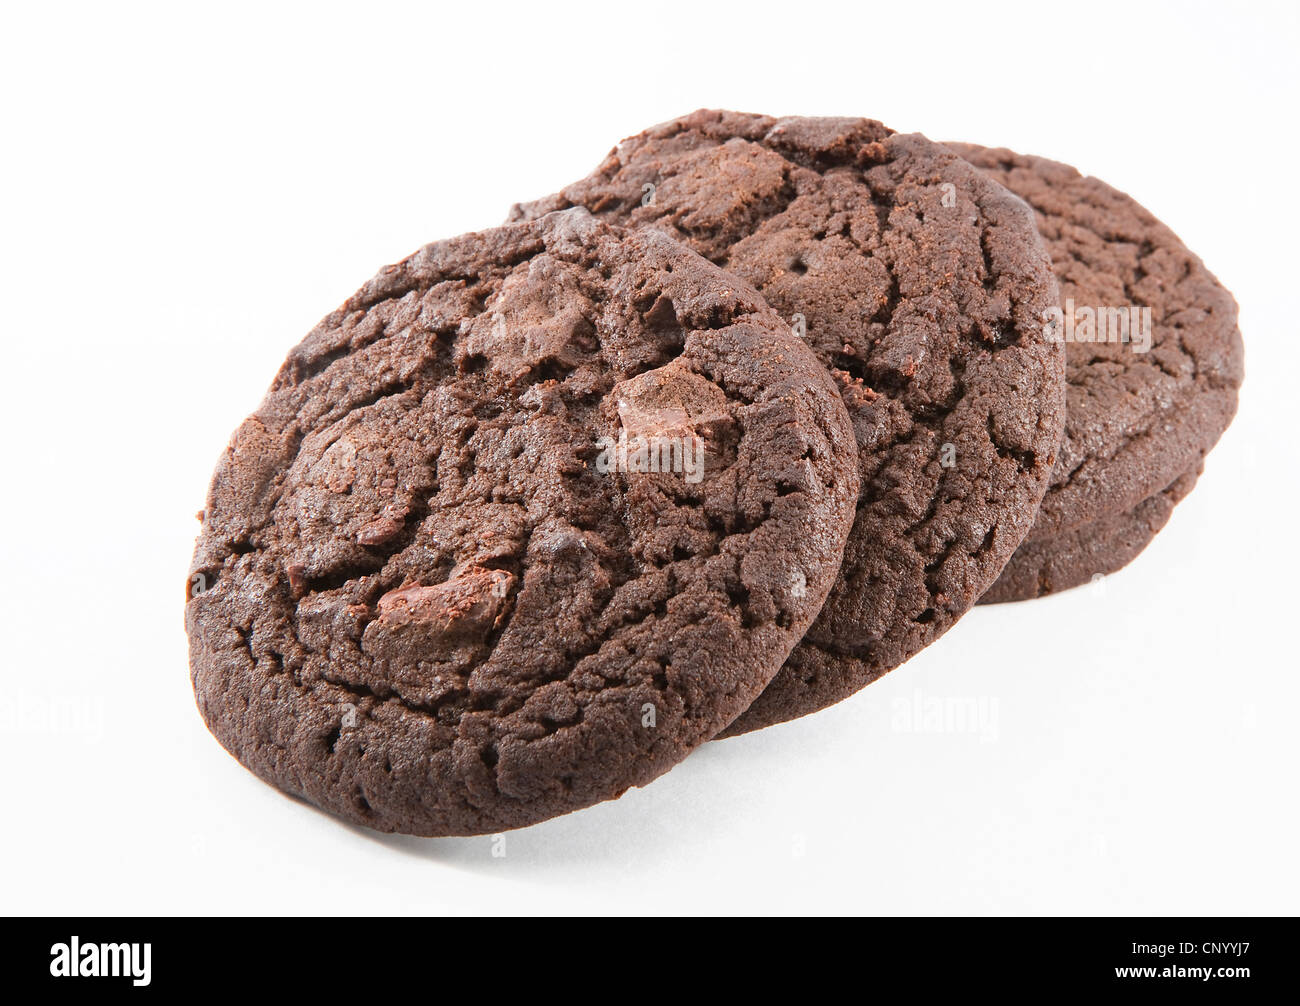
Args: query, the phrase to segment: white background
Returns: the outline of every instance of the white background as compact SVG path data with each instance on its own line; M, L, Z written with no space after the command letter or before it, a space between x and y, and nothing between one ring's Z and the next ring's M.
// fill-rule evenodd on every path
M683 4L483 4L146 7L7 5L0 31L4 423L0 604L4 619L0 762L5 767L0 911L28 913L440 912L1280 913L1300 910L1296 656L1297 340L1296 5L991 4ZM909 664L832 711L704 748L663 779L618 801L508 835L505 858L493 858L491 839L415 840L354 830L257 782L208 736L191 700L182 616L184 578L210 471L230 432L255 407L288 348L375 271L431 240L497 224L514 201L543 195L587 173L619 138L703 105L782 114L862 114L929 137L999 144L1068 161L1135 195L1177 231L1239 298L1248 365L1240 411L1194 492L1139 561L1098 585L1036 602L978 610ZM912 714L949 701L973 703L984 719L931 733Z

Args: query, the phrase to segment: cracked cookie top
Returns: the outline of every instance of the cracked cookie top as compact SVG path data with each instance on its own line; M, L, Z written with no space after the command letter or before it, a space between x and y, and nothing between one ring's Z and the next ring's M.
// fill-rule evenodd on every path
M377 275L293 349L259 409L240 426L216 469L191 569L186 614L196 700L212 732L244 764L271 782L342 816L377 829L431 835L482 833L517 827L607 799L657 776L727 725L760 693L817 612L836 574L860 485L850 425L834 382L756 292L659 232L625 234L577 209L433 244Z
M1064 437L1050 487L1028 541L1040 544L1097 520L1127 512L1197 466L1232 420L1243 375L1243 351L1235 300L1173 232L1129 196L1063 163L970 144L947 145L1032 206L1059 284L1067 366L1067 417Z
M839 700L917 652L953 624L994 580L1030 527L1054 462L1063 420L1063 352L1044 335L1041 314L1057 302L1057 290L1027 207L946 149L918 135L898 135L871 119L776 118L702 110L621 142L589 177L548 198L514 207L514 220L574 205L614 221L666 232L755 287L800 335L837 381L854 425L862 473L862 492L840 575L818 620L762 697L727 733L735 733L798 716Z

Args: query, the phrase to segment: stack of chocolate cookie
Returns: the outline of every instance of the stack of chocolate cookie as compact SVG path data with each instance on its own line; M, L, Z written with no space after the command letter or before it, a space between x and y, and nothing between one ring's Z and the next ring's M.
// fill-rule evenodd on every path
M291 351L260 408L237 429L214 474L186 590L191 672L200 712L222 745L263 779L352 821L383 830L442 836L498 832L576 810L652 781L704 742L805 715L846 697L928 645L978 601L1009 601L1061 590L1123 566L1158 532L1233 414L1243 366L1234 300L1167 228L1126 196L1055 162L895 133L872 119L786 118L702 111L624 140L589 177L541 201L516 206L505 226L432 244L374 277Z

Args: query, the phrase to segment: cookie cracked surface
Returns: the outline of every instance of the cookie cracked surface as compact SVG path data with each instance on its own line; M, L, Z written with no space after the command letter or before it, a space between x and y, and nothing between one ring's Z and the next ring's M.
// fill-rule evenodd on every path
M259 409L236 431L215 472L193 561L186 610L193 684L201 714L220 743L259 776L340 816L377 829L431 835L486 833L525 825L610 798L656 777L733 720L760 693L816 614L836 574L860 485L851 429L839 394L824 370L755 292L660 233L624 234L576 210L430 245L380 273L293 349ZM691 440L701 450L701 478L692 482L668 460L658 470L599 463L603 447L623 434Z
M1057 303L1057 289L1027 206L944 148L918 135L898 135L872 119L790 119L702 110L621 142L591 176L548 198L514 207L513 220L579 205L604 218L666 232L752 285L800 333L838 383L853 423L861 463L862 492L840 575L818 619L764 694L725 733L739 733L799 716L840 700L916 653L950 627L993 582L1030 527L1055 459L1064 416L1063 349L1043 336L1041 312Z
M1032 206L1038 229L1050 253L1064 308L1069 300L1076 309L1150 308L1149 340L1097 341L1101 326L1093 325L1087 341L1066 341L1067 419L1060 454L1035 525L986 601L1023 600L1070 587L1119 568L1131 560L1164 524L1173 505L1189 491L1204 458L1234 417L1243 371L1243 347L1234 298L1170 229L1128 195L1067 165L998 148L958 143L948 146ZM1098 540L1087 546L1091 527ZM1133 517L1140 506L1147 518Z

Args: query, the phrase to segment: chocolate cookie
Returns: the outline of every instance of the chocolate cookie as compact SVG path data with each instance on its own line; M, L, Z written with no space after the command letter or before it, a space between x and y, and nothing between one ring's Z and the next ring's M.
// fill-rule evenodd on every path
M989 587L1027 532L1054 462L1064 412L1062 348L1044 338L1040 315L1058 300L1048 261L1024 204L939 145L917 135L898 135L870 119L777 118L702 110L626 140L587 178L542 201L514 208L515 220L575 204L610 220L664 230L755 287L799 331L840 385L857 437L864 486L839 579L816 623L760 699L725 733L734 734L802 715L843 698L911 656L944 632Z
M1126 565L1163 524L1174 501L1165 489L1177 483L1190 490L1182 476L1195 471L1234 416L1243 372L1243 349L1234 298L1170 230L1130 197L1062 163L969 144L947 145L1030 204L1051 257L1061 293L1060 313L1050 320L1066 343L1068 409L1065 433L1053 478L1032 531L985 602L1020 600L1064 589ZM1162 497L1163 519L1133 521L1126 516L1154 497ZM1128 520L1125 544L1098 542L1084 548L1090 527L1111 534Z
M231 753L265 780L358 824L423 835L474 834L518 827L611 798L655 778L733 720L760 693L814 617L836 574L860 489L852 433L838 390L813 355L753 290L660 233L624 234L576 210L434 244L380 273L293 349L261 406L236 432L215 473L192 566L186 617L194 692L208 727Z

